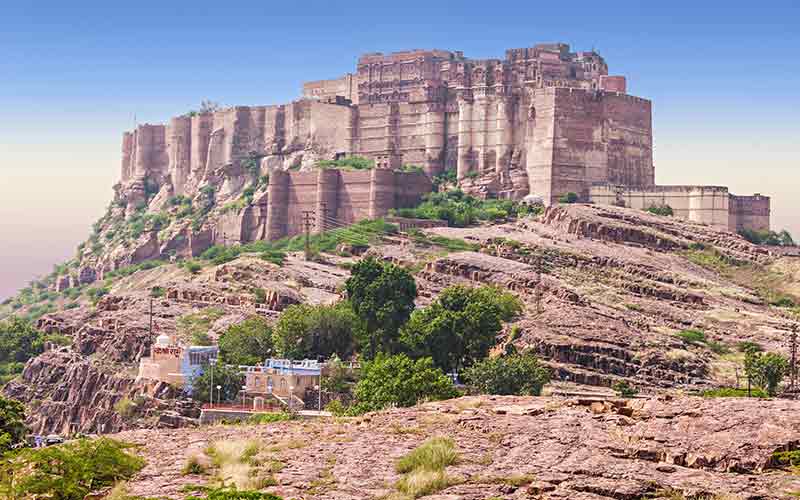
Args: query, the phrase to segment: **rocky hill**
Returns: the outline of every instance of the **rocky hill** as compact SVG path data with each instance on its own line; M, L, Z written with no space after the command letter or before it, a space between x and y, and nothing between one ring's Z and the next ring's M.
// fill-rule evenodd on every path
M366 224L339 231L337 251L324 252L313 262L287 247L285 254L238 252L224 259L142 265L120 269L74 300L61 293L55 302L63 308L40 318L40 328L67 336L71 345L53 349L28 362L21 377L8 384L2 392L26 403L31 411L30 423L37 432L112 432L139 427L181 426L198 412L194 405L177 397L168 386L135 383L136 365L153 340L149 332L149 310L153 289L160 291L152 302L154 333L176 333L191 344L194 324L204 325L210 342L229 325L255 313L274 318L287 304L336 302L357 253L352 242L370 241L368 252L410 268L420 289L419 305L425 305L445 287L457 283L498 285L517 293L526 306L523 316L505 329L501 341L534 351L552 367L557 380L606 388L624 378L651 394L743 384L741 342L756 342L769 351L788 352L788 336L797 323L797 296L800 292L800 260L773 255L733 234L679 219L626 209L588 205L561 205L548 208L542 215L464 228L441 227L402 233L372 230ZM120 400L139 398L135 416L119 411Z
M709 400L700 398L616 400L546 397L534 398L484 397L459 399L366 415L358 418L286 422L255 426L214 426L195 429L127 431L115 437L141 445L140 452L149 465L126 485L129 494L150 497L184 498L180 492L188 485L206 484L221 474L205 451L224 441L249 450L251 459L239 469L249 481L259 481L265 490L287 498L347 500L408 497L392 496L402 476L394 467L400 458L433 436L452 438L456 455L455 463L446 468L444 479L427 499L465 500L538 498L584 500L661 498L666 499L757 499L794 498L800 489L800 477L782 470L772 455L796 444L800 430L795 403L789 401ZM200 465L188 474L185 468L190 461Z

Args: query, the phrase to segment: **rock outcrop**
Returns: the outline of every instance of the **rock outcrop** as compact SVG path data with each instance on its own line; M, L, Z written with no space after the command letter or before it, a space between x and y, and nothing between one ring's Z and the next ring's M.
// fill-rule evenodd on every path
M797 448L800 425L795 417L800 403L788 401L682 398L677 400L549 397L533 398L479 397L424 404L414 408L397 409L348 420L320 420L249 427L218 426L194 429L125 432L116 437L140 444L148 466L128 484L133 495L178 497L181 486L196 482L199 477L182 475L181 469L191 456L199 456L207 443L236 439L254 440L267 449L264 464L276 459L283 465L273 475L276 485L264 489L287 498L361 500L388 495L399 478L394 462L433 435L453 438L460 460L446 469L452 483L428 498L442 499L531 498L596 500L611 499L678 498L786 499L800 491L800 478L778 468L772 459L773 452ZM252 473L263 473L257 466Z

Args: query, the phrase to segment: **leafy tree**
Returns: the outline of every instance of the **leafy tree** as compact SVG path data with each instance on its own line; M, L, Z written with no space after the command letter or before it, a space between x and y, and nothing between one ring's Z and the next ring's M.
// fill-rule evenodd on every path
M353 265L351 277L345 282L345 288L354 312L364 322L364 329L359 339L363 354L369 359L379 352L394 352L396 348L398 332L401 326L407 321L415 307L414 302L417 296L417 288L413 276L404 268L391 264L384 263L373 257L368 257Z
M231 326L222 334L219 340L219 346L221 359L230 364L239 365L255 365L263 362L270 354L272 350L272 329L266 320L260 316L251 316L242 322Z
M323 357L327 358L335 354L341 358L348 358L354 352L354 332L361 331L361 322L346 301L335 305L315 305L302 304L289 306L280 316L275 325L273 336L277 354L291 359Z
M14 446L24 442L27 431L25 424L25 419L24 406L17 401L0 397L0 456L9 451Z
M780 383L789 371L789 363L785 357L776 353L765 353L752 350L748 350L745 355L745 374L749 377L751 382L756 385L765 389L770 396L774 396L777 392L778 387Z
M202 373L192 379L192 398L199 401L210 402L210 397L213 378L214 394L214 401L235 401L244 382L244 378L235 367L225 365L221 362L219 362L213 366L207 364L203 366ZM215 387L221 386L219 392Z
M474 288L457 285L445 289L434 303L425 308L414 311L410 320L402 330L401 341L414 357L431 356L436 366L446 371L463 368L487 356L502 328L502 322L510 320L521 312L522 306L519 300L513 295L493 287Z
M474 364L464 372L464 378L468 385L480 393L502 395L539 395L544 385L550 381L550 371L532 354L525 353L493 358L486 358Z
M403 407L412 406L423 400L437 400L455 397L457 393L453 386L452 381L433 365L433 361L429 358L413 360L404 354L391 356L379 353L374 360L364 364L361 378L354 391L356 403L351 412L358 413L379 410L394 405Z
M43 352L43 333L37 329L29 322L17 317L13 317L0 323L0 363L13 362L25 362L29 359Z
M25 450L8 458L0 463L0 498L22 499L45 498L55 500L82 500L91 492L104 488L131 477L145 466L145 460L127 451L132 446L106 437L93 440L82 439L57 446Z

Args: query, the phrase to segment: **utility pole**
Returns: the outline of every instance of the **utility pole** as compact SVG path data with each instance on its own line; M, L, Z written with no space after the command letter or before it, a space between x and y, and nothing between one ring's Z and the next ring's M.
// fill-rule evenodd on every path
M798 326L796 323L792 328L792 333L790 337L791 347L790 375L791 377L790 388L790 392L794 393L796 389L797 375L797 342Z
M310 238L311 218L316 212L308 210L303 212L304 223L305 233L305 259L306 261L310 260L311 251L310 244Z
M153 338L153 300L152 291L149 300L149 336L151 343L151 347L154 343ZM152 354L152 347L151 349L151 356Z

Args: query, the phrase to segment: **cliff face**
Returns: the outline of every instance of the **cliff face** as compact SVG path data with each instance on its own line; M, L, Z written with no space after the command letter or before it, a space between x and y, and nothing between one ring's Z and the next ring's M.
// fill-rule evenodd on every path
M464 228L424 228L428 237L397 234L375 241L368 252L415 270L421 308L437 297L444 288L456 284L475 286L489 284L513 291L524 303L524 312L498 340L534 351L552 370L556 380L606 388L623 379L651 393L743 385L741 341L757 342L766 350L788 354L787 337L798 322L792 308L771 306L772 292L798 296L800 263L790 258L779 259L735 235L703 225L629 209L583 205L550 206L542 215L502 224ZM8 385L3 392L27 403L34 428L43 432L71 430L107 432L128 428L184 425L191 412L164 387L135 383L137 363L153 341L149 331L149 294L152 287L162 287L164 295L153 301L154 332L175 335L184 343L194 342L186 325L200 314L214 312L206 325L211 343L230 325L256 314L273 320L291 303L335 303L356 257L323 254L320 262L305 261L301 255L289 253L281 266L247 253L221 266L207 263L196 273L171 263L108 281L109 294L96 303L45 315L39 325L42 330L70 336L72 345L29 361L23 376ZM137 400L142 393L146 396L133 418L124 418L117 409L120 399ZM476 251L451 251L434 235L474 243ZM702 330L706 341L686 344L677 334L686 329Z

